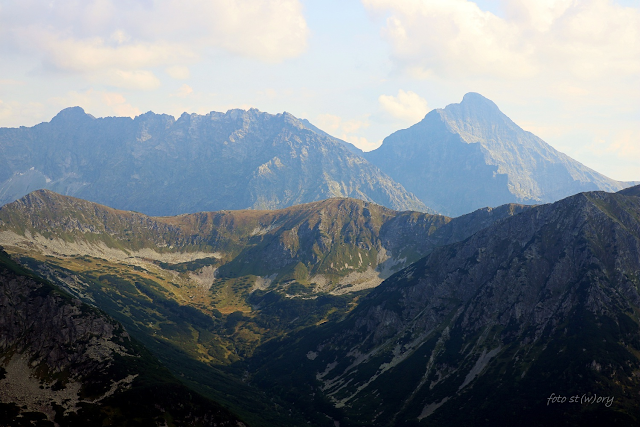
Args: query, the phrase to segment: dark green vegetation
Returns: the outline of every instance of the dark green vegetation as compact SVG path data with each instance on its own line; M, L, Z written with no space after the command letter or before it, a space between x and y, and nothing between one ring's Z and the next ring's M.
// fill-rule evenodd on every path
M243 426L228 410L188 389L174 378L147 350L129 336L122 326L99 310L83 303L13 262L5 252L0 248L0 425L5 426L89 426L214 426Z
M457 216L485 206L496 206L508 203L536 204L553 202L578 192L595 190L616 191L632 184L615 181L594 171L556 150L534 135L525 131L503 114L493 102L476 93L467 93L460 104L452 104L443 109L433 110L420 122L407 129L400 130L387 137L379 148L363 156L414 194L428 206L446 215Z
M428 210L425 205L344 143L300 121L288 113L272 115L254 110L231 110L226 113L212 112L206 115L184 114L176 120L171 116L149 112L134 119L123 117L95 118L77 107L63 110L48 123L42 123L30 128L0 128L0 205L16 200L33 190L43 188L101 203L117 208L137 211L152 215L174 215L208 210L256 208L273 209L335 197L354 197L398 209Z
M486 425L561 426L639 425L640 413L640 197L601 193L582 193L553 204L532 208L479 232L463 242L436 249L430 255L394 275L374 290L342 321L262 348L254 359L253 382L276 393L296 397L297 406L331 414L342 426L449 425L482 426ZM548 401L555 396L567 397L565 402Z
M352 286L342 292L375 286L392 273L425 255L435 247L464 239L480 229L527 208L520 205L507 205L494 209L486 208L455 219L411 211L398 212L370 203L353 199L333 199L272 211L231 211L207 212L171 217L150 217L137 213L117 210L80 199L60 195L47 190L38 190L0 209L0 232L4 232L1 243L49 255L72 255L79 261L78 256L95 256L129 265L138 273L166 270L163 277L175 276L172 285L179 285L180 278L190 272L211 273L206 279L206 286L213 284L213 276L223 279L244 279L245 283L265 290L272 283L298 282L314 291L340 291L341 287Z
M247 365L258 348L267 342L338 320L355 307L365 289L379 284L383 278L441 245L466 238L481 228L527 209L519 204L481 210L457 219L414 212L397 212L366 202L350 199L332 199L277 211L227 211L158 218L113 209L46 191L37 191L20 200L0 208L0 239L20 262L60 285L76 296L103 309L120 322L182 380L204 394L228 405L251 425L299 425L304 418L278 395L265 395L246 381Z
M333 426L337 420L341 426L452 425L636 425L639 421L640 359L640 197L598 192L578 194L553 204L524 208L514 204L453 219L412 212L397 213L362 201L335 199L271 212L251 211L204 213L159 219L126 213L47 192L38 192L0 209L0 237L14 258L113 316L185 384L227 406L253 426ZM378 287L351 292L364 272L382 270L381 254L417 261L394 273ZM552 396L607 398L594 404L547 401Z

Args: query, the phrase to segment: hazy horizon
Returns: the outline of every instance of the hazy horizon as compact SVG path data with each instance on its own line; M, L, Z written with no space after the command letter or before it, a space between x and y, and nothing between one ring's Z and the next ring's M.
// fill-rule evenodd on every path
M94 0L79 5L71 0L60 0L44 6L35 1L5 1L0 10L0 127L30 126L49 120L64 108L77 105L93 116L134 116L149 111L179 116L184 112L200 114L234 108L254 108L273 114L287 111L365 150L374 149L389 134L418 122L429 110L460 102L466 92L477 92L495 102L514 122L585 165L612 178L625 181L640 180L640 0L526 0L504 1L366 0L349 2L298 0L245 0L241 2L173 2Z

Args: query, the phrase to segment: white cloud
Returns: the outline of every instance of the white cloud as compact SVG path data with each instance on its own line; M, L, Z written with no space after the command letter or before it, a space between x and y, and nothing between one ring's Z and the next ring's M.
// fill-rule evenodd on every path
M0 79L0 85L11 86L15 86L24 85L27 83L26 82L13 79Z
M265 89L257 92L257 95L264 97L268 99L274 99L278 97L278 93L275 89L271 88L267 88ZM290 95L289 90L285 90L285 95Z
M130 40L130 36L125 32L124 31L119 29L113 32L110 37L110 40L117 43L118 44L122 44Z
M188 28L195 23L198 28L207 30L202 40L207 45L221 48L237 54L261 59L270 62L278 62L283 59L300 55L306 48L308 29L302 13L302 6L298 0L244 0L240 1L220 0L216 1L204 0L194 0L187 5L189 12L181 14L183 28ZM185 9L185 2L173 0L164 12L169 19L178 11Z
M1 100L0 101L0 120L5 119L11 116L12 112L11 108L7 105Z
M346 133L353 133L370 126L368 119L362 120L353 119L342 122L341 126L342 130Z
M636 76L640 70L640 10L636 8L625 8L609 0L516 0L504 1L506 17L502 18L482 10L475 2L464 0L361 0L365 7L374 12L388 14L382 35L391 43L393 59L415 77L458 77L462 76L518 79L538 77L546 78L568 73L571 77L586 80L608 76Z
M330 134L340 134L344 135L353 133L370 126L368 118L343 120L341 117L330 114L321 114L316 117L316 123L319 128Z
M345 120L336 115L330 114L320 114L315 118L314 125L335 137L351 143L362 150L367 151L377 148L381 143L381 141L375 142L370 142L364 137L357 134L360 131L370 126L368 115L358 119L351 119Z
M22 39L21 43L30 49L42 53L44 62L62 71L89 72L109 68L118 68L132 70L160 65L194 58L195 54L179 45L164 42L148 43L132 43L114 46L109 44L101 37L93 37L85 39L77 39L60 35L49 31L30 28L26 28L15 32Z
M583 145L577 150L577 155L581 156L580 161L583 158L586 164L599 164L598 171L614 179L630 181L640 181L640 168L638 167L640 158L640 125L636 123L636 125L625 129L615 128L601 129L601 132L595 132L592 141L583 141Z
M338 116L330 114L322 114L317 116L315 123L319 128L330 134L332 134L340 129L341 124L343 120Z
M190 95L193 91L192 87L186 84L183 84L178 91L174 96L181 98L185 98Z
M150 67L165 66L168 74L177 79L186 79L189 74L185 64L196 61L211 49L217 49L268 62L277 62L300 55L306 50L309 33L299 0L182 0L150 1L90 0L82 3L75 0L58 0L47 4L34 0L13 0L5 3L0 11L0 49L15 51L40 59L44 65L66 72L96 74L96 70L113 69L128 73L122 80L126 88L131 80L141 80L142 71L149 72ZM147 75L142 86L148 85L149 80Z
M342 135L341 139L350 143L354 145L360 149L364 151L369 151L373 150L377 148L382 144L382 139L374 142L370 141L367 138L354 135L348 135L344 134L346 135Z
M423 119L428 111L428 105L426 100L415 93L410 91L399 90L397 96L381 95L378 100L382 108L389 114L395 118L411 124L413 124Z
M160 86L160 81L152 72L145 70L136 70L128 71L116 69L112 69L97 73L90 79L99 81L114 86L122 88L148 90L154 89Z
M360 119L354 119L344 120L338 116L330 114L321 114L316 117L317 126L329 133L339 131L347 133L352 133L370 126L368 116Z
M34 125L48 119L45 112L45 107L42 103L36 102L26 102L6 101L0 100L0 127L9 127L27 125Z
M607 151L614 152L621 158L633 158L640 159L640 137L637 131L629 129L625 129L616 133L611 144L607 149ZM636 177L632 179L640 179L640 170L636 169Z
M526 40L519 38L519 27L479 8L475 3L464 0L407 0L400 2L389 0L362 0L365 6L372 10L381 12L390 11L391 15L387 19L383 34L392 46L394 59L405 67L411 68L414 74L428 74L432 72L441 75L488 74L528 76L535 72L530 60L531 48Z
M548 31L555 21L568 11L568 9L578 3L576 0L512 0L502 2L510 19L532 26L536 31Z
M189 79L190 75L190 71L188 67L176 65L168 68L165 70L169 76L170 76L175 79L180 80L184 80Z

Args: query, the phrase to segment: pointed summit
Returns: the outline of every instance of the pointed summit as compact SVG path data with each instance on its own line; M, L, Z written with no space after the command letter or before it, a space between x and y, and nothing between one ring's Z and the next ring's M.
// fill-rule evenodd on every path
M463 106L476 107L476 108L481 107L485 107L489 108L498 109L498 106L492 101L478 93L474 92L469 92L463 96L462 102L459 105Z
M447 111L458 111L463 112L468 115L500 117L508 118L500 110L498 106L492 101L477 93L471 92L464 95L462 102L459 104L451 104L444 109Z
M483 133L483 129L492 129L499 125L509 128L516 128L522 130L504 114L494 102L477 93L471 92L465 95L459 104L450 104L442 110L437 110L449 125L453 127L453 132L472 133L469 136L472 141L476 138L478 133Z
M396 132L385 139L381 147L365 154L366 158L421 199L425 204L447 215L457 216L485 206L497 206L508 203L538 204L556 201L579 192L596 190L617 191L631 184L618 182L596 172L554 149L541 139L521 128L502 112L494 102L477 93L467 93L460 104L452 104L443 109L433 110L419 123L407 129Z

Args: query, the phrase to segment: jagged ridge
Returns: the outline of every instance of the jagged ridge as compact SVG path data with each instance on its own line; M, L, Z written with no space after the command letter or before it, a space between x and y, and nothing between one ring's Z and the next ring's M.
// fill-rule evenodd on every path
M94 118L76 106L61 112L49 122L29 128L0 129L0 204L8 203L35 189L43 188L101 203L117 208L137 211L152 215L171 215L221 209L273 209L333 197L354 197L401 210L428 210L419 200L339 140L316 131L288 113L273 115L255 110L231 110L226 113L212 112L206 115L184 114L177 120L170 116L149 112L133 119L121 117Z

